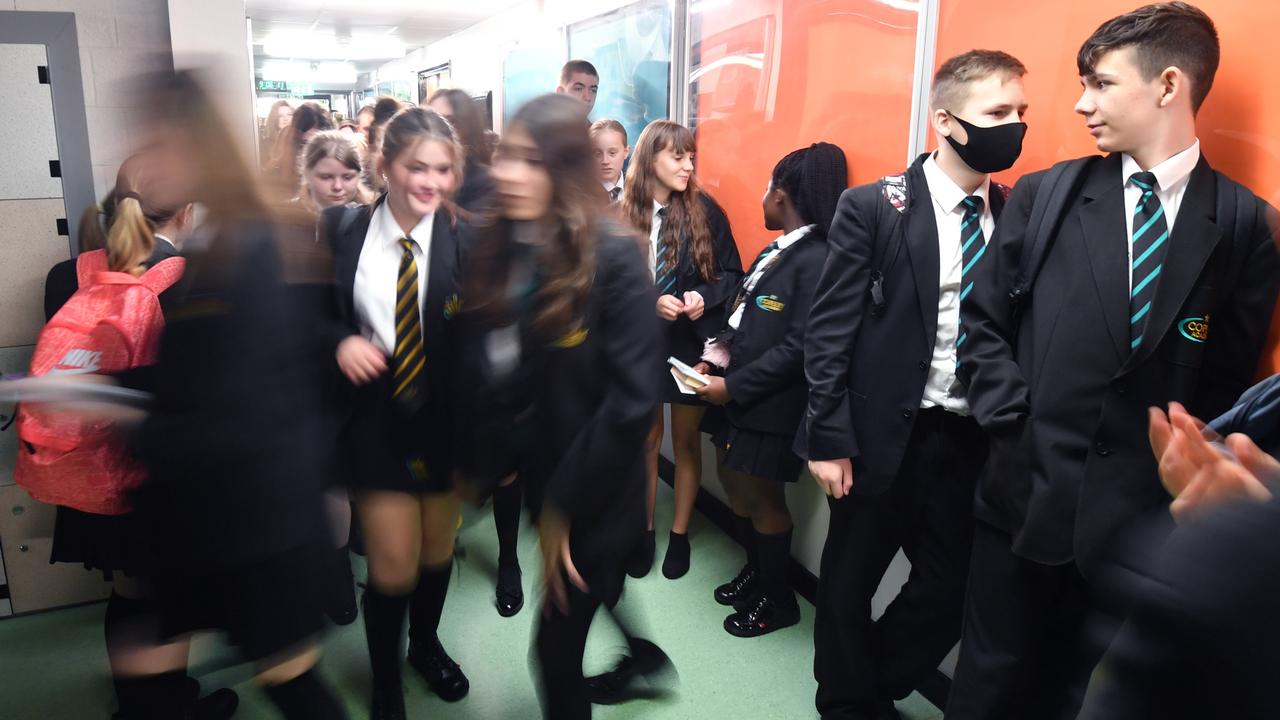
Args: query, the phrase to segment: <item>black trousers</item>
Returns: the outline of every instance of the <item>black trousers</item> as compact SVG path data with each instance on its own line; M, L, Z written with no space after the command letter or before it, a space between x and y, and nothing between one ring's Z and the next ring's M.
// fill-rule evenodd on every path
M1098 597L1073 563L1051 567L1021 557L1012 552L1010 535L981 521L976 526L966 601L961 651L946 712L947 720L1024 720L1031 718L1050 720L1074 719L1079 711L1090 675L1119 626L1114 616L1095 611Z
M815 624L815 676L818 682L816 705L823 719L874 719L887 704L908 694L933 671L959 639L973 523L972 507L977 477L986 456L986 439L974 420L933 408L919 412L899 473L890 489L878 496L850 496L829 502L831 517L821 562ZM886 570L900 547L912 563L908 581L878 621L871 620L871 601Z
M597 575L587 579L589 592L584 594L561 572L568 596L568 614L556 608L538 617L534 645L544 718L558 720L582 720L591 718L591 703L586 693L582 665L588 633L598 609L603 605L617 603L625 577L625 572L619 567L602 579Z

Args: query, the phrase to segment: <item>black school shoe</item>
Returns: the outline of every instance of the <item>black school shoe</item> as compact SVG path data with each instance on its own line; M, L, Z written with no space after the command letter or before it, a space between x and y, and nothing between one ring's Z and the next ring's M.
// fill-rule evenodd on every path
M584 679L587 695L592 704L612 705L635 699L663 697L670 692L671 677L675 675L675 669L668 656L655 644L646 640L636 639L632 655L624 656L613 669L602 674Z
M469 681L459 666L445 651L437 638L432 644L425 647L418 646L411 643L408 653L408 663L420 673L432 691L443 700L447 702L457 702L469 693Z
M744 565L737 575L730 581L717 587L714 592L714 597L717 603L727 606L733 606L735 610L740 611L747 609L750 600L755 594L759 585L757 569L749 565Z
M656 550L656 534L654 530L648 530L641 543L633 552L628 564L627 573L630 577L638 579L645 577L651 571L654 561Z
M522 576L520 568L516 566L499 569L498 578L495 595L495 604L499 615L505 618L514 616L521 610L524 604L524 596L522 586Z
M746 610L734 613L726 618L723 624L726 631L737 637L749 638L761 636L798 623L800 618L800 611L793 595L785 598L775 599L764 593L760 593Z

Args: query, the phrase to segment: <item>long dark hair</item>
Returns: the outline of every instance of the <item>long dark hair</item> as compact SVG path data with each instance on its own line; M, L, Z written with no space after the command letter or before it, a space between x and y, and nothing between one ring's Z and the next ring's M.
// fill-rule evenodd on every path
M774 188L783 190L790 199L800 217L805 223L815 225L814 236L825 238L833 220L840 196L848 185L848 169L846 157L842 149L830 143L820 142L790 153L777 163L771 175L771 183Z
M593 282L596 265L597 232L602 205L593 169L593 152L581 102L564 95L548 94L535 98L518 110L508 128L525 130L539 150L542 165L551 178L553 189L544 242L539 247L539 267L543 280L535 295L534 330L543 337L555 338L578 322ZM494 278L507 278L509 258L507 250L514 231L511 220L503 218L484 229L475 252L476 261L464 287L467 309L491 317L507 314L505 282Z
M280 191L285 198L292 198L300 186L299 159L305 144L305 137L308 132L332 130L334 126L330 113L315 102L307 102L302 104L295 110L290 127L277 138L273 154L273 164L274 178L280 187Z
M443 99L450 105L452 116L452 123L460 141L466 150L468 161L486 166L490 165L492 152L486 137L486 129L480 113L473 100L461 89L452 88L439 90L430 97L428 104L432 103L439 99Z
M696 143L693 133L687 128L672 121L656 120L645 128L637 141L627 173L621 208L622 216L646 237L652 229L653 199L659 181L654 171L654 162L658 154L667 149L672 149L678 154L696 154ZM685 192L671 192L666 218L662 230L666 251L665 261L668 267L674 267L680 257L685 241L689 242L693 262L704 281L710 282L716 279L713 241L705 208L701 197L703 193L695 175L691 175Z

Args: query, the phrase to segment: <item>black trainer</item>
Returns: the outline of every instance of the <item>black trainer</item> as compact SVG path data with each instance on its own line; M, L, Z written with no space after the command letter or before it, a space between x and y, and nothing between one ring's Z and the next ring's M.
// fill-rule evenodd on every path
M759 584L757 570L749 564L744 566L732 580L716 588L714 592L714 597L717 603L727 606L732 606L738 611L746 609L747 603L755 594Z
M675 669L668 656L655 644L647 640L635 639L633 649L633 655L624 655L613 669L602 674L584 679L588 697L593 704L612 705L635 699L662 697L670 693L671 677L675 675Z
M775 600L765 593L760 593L747 610L734 613L726 618L723 625L726 631L735 636L746 638L757 637L798 623L800 618L799 608L793 596L788 598Z
M424 648L411 643L408 653L408 663L420 673L432 691L443 700L447 702L457 702L469 693L469 680L458 665L446 652L437 638L434 642Z

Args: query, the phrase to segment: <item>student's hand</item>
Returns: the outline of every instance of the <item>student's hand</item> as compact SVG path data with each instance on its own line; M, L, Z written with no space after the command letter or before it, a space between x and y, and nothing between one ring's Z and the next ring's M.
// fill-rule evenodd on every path
M368 384L387 370L387 360L384 353L363 337L356 335L352 335L343 340L338 346L337 361L342 372L353 384L359 386Z
M808 461L808 469L825 494L835 499L841 499L850 493L853 480L852 461L848 458L833 460Z
M698 320L705 313L705 302L700 293L691 291L683 294L684 308L683 312L692 320Z
M684 311L684 303L679 299L672 295L664 294L658 298L656 305L656 310L659 317L667 321L673 321Z
M553 607L565 615L569 614L568 595L564 580L566 576L578 590L584 593L589 592L589 588L577 570L570 555L569 535L570 529L567 519L551 506L545 506L539 519L538 527L540 539L540 546L543 562L543 576L545 585L544 616L549 616Z
M706 401L714 405L721 406L725 405L732 400L724 378L716 376L709 376L709 383L702 387L695 389L696 394ZM705 373L707 371L703 370L701 372Z
M693 370L698 373L705 375L711 372L711 366L707 361L702 361L693 366Z
M1215 447L1205 436L1203 423L1192 416L1179 404L1171 403L1168 416L1155 407L1150 410L1150 440L1158 460L1162 483L1174 498L1170 505L1170 512L1178 522L1183 522L1208 508L1227 501L1245 499L1263 502L1272 496L1265 484L1280 478L1280 462L1263 452L1246 435L1234 434L1226 439L1225 444L1234 459Z

